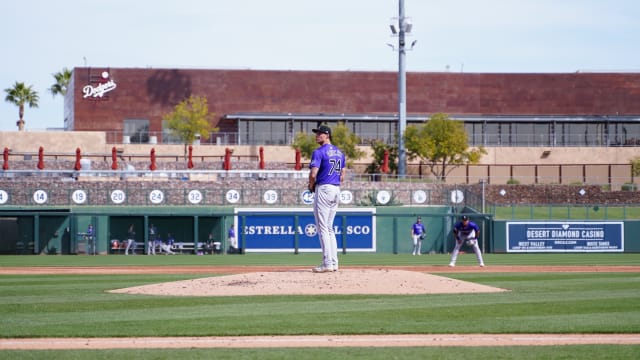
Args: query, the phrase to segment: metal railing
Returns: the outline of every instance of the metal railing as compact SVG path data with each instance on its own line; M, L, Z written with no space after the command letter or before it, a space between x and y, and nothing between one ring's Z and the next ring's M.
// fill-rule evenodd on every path
M550 134L528 133L519 133L510 137L504 134L488 133L483 136L479 134L468 134L470 146L501 147L628 147L640 146L640 137L623 137L617 136L607 140L602 134L567 133L560 137L552 138ZM273 145L287 146L291 145L291 136L279 133L248 134L244 136L237 132L212 132L206 140L203 136L194 143L202 145L219 145L223 146L242 145L268 146ZM182 142L162 131L150 131L133 135L126 135L121 131L106 131L106 140L108 144L181 144ZM397 141L395 133L356 133L360 139L360 146L369 146L373 140L379 140L391 145Z
M76 170L72 167L63 169L46 169L40 170L34 165L32 169L16 169L0 170L0 179L23 180L43 178L44 179L58 179L74 181L78 178L109 181L114 180L132 180L136 179L153 180L165 180L170 179L185 180L214 181L222 179L267 179L271 178L284 179L292 179L307 178L309 169L305 167L300 170L293 170L293 163L286 169L240 169L226 170L184 169L169 167L163 168L159 162L157 170L150 170L147 165L140 169L129 167L124 167L117 170L94 168ZM347 181L352 182L408 184L443 184L456 186L475 185L483 182L493 185L527 185L531 184L550 185L593 185L600 186L606 190L619 190L625 186L638 187L636 179L629 176L612 176L605 173L601 174L597 173L572 175L565 175L564 179L559 179L557 175L549 176L520 174L516 176L508 175L448 175L443 179L429 173L419 175L411 174L400 176L396 174L376 173L358 173L352 170L347 172ZM491 165L495 167L509 167L509 165ZM569 167L574 167L582 165L565 165ZM550 165L538 165L545 168Z

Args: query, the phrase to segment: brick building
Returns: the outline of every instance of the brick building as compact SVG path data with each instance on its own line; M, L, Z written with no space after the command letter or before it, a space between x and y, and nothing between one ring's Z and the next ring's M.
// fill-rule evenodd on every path
M342 121L363 139L378 138L392 142L397 129L398 93L396 72L282 71L181 69L128 68L75 68L65 103L65 129L79 131L107 131L110 142L171 142L162 119L176 104L192 95L206 96L213 115L212 122L220 130L208 140L219 144L272 145L288 145L298 131L308 132L322 121L331 125ZM434 113L442 112L465 122L472 145L497 146L640 146L640 73L461 73L444 72L440 73L407 73L407 124L422 122Z

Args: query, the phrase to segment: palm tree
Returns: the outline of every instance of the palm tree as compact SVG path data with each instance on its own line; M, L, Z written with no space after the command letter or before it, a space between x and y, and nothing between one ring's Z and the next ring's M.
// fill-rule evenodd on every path
M60 94L60 95L65 96L67 92L71 79L72 71L65 67L62 71L54 74L52 74L56 81L56 83L52 85L49 89L53 96Z
M19 107L19 119L16 124L18 127L19 131L24 130L24 124L25 122L23 118L24 114L24 105L26 104L33 109L38 107L39 96L37 92L32 89L32 86L27 86L22 82L16 82L12 88L4 89L7 94L4 101L12 103Z

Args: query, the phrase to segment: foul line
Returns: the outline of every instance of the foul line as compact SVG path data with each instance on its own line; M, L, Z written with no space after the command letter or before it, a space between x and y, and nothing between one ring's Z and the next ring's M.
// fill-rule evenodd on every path
M0 339L0 349L7 350L66 349L104 349L149 348L157 349L168 348L281 348L304 347L382 347L469 346L541 346L589 344L640 345L640 334L497 334L493 335L481 334L407 334L405 335L321 335L299 336L241 336L219 337L148 337L126 338L30 338Z

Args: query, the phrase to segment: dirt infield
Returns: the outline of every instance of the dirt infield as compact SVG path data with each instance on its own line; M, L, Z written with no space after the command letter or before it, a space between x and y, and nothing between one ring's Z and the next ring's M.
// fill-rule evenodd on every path
M343 269L336 272L314 273L308 269L289 270L252 272L169 282L112 290L113 293L176 296L236 296L281 295L373 294L388 295L428 294L473 293L500 292L507 290L416 271L389 269Z
M151 337L129 338L47 338L25 339L0 339L0 349L26 350L45 349L85 349L89 350L102 349L145 348L159 349L174 348L255 348L350 347L394 347L437 346L531 346L602 344L622 345L627 344L640 345L640 334L476 334L408 334L404 335L323 335L301 336L241 336L219 337L171 337L155 338Z
M434 275L430 273L476 272L640 272L640 266L490 266L482 268L475 266L460 266L453 268L442 266L395 266L391 267L371 266L347 267L335 273L312 274L308 267L292 266L125 266L117 267L0 267L0 274L167 274L207 274L224 275L124 289L114 289L114 292L170 295L213 296L211 292L201 291L215 286L217 295L222 291L231 296L246 295L292 294L291 289L297 289L293 294L310 294L325 293L392 294L488 292L504 290ZM537 345L612 344L640 344L640 334L438 334L410 334L406 335L324 335L302 336L271 336L127 338L42 338L0 339L0 350L17 349L104 349L129 348L195 348L356 347L458 346L514 346Z

